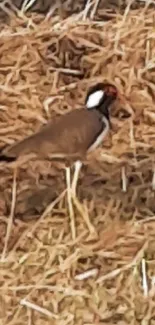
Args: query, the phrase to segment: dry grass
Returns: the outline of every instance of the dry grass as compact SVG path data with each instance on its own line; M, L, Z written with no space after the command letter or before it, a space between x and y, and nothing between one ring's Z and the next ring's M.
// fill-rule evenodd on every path
M21 167L0 165L0 249L1 253L0 270L0 320L3 325L34 324L70 325L137 324L155 324L155 284L154 225L155 199L154 195L155 181L154 149L155 145L155 84L155 31L153 10L145 8L131 12L129 5L123 16L116 14L110 22L93 21L86 18L86 6L84 12L63 20L56 16L49 18L36 14L11 19L10 24L0 24L0 145L10 144L33 132L56 114L64 114L68 111L82 106L86 90L91 85L100 80L105 80L115 83L124 97L124 101L117 103L112 113L112 131L104 144L86 163L81 176L81 183L78 189L78 198L73 201L73 223L70 219L65 188L65 175L61 165L56 163L52 164L43 161L25 162ZM125 118L126 113L130 113L130 117Z

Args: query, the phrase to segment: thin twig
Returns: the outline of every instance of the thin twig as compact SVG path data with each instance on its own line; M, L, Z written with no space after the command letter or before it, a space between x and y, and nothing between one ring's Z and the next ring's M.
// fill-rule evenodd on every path
M73 199L75 205L77 209L81 215L90 233L91 234L96 232L94 227L90 220L88 212L86 208L86 205L85 207L81 204L77 198L77 197L74 196Z
M124 266L120 268L118 268L104 275L97 279L96 283L101 283L109 279L111 279L117 276L121 273L135 266L142 257L144 253L144 252L148 245L148 241L147 240L138 252L132 261Z
M7 231L6 233L4 246L3 251L1 257L1 262L4 262L6 260L6 256L8 245L9 239L11 232L13 221L15 208L16 200L16 191L17 185L16 181L17 175L17 169L15 169L14 172L13 182L12 191L12 199L11 210L10 215L8 219Z
M148 295L148 285L147 281L146 268L146 262L144 258L143 258L141 263L142 269L142 283L144 295L146 298Z
M64 190L53 202L49 204L37 222L32 226L31 230L29 229L23 233L23 234L19 239L19 240L15 245L10 253L10 254L14 253L14 252L17 248L18 247L20 242L23 240L23 241L26 240L27 237L32 237L32 234L35 232L39 225L49 213L51 213L56 204L60 202L59 201L63 198L66 193L66 190Z
M59 319L59 316L53 313L48 310L37 305L26 300L27 299L22 299L20 302L21 305L25 306L41 313L51 318L58 319Z
M125 170L125 166L123 166L121 170L122 178L122 191L125 192L127 191L127 182Z
M95 277L98 273L98 269L97 268L93 268L95 269L88 270L80 274L78 274L73 278L76 280L77 280L81 281L86 279L90 277Z

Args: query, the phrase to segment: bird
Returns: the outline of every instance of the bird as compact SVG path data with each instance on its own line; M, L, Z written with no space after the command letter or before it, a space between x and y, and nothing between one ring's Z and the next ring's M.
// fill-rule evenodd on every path
M88 89L83 107L79 109L74 109L63 115L57 116L50 121L37 132L10 146L4 146L0 151L0 162L4 162L9 163L17 160L21 157L26 155L33 154L44 159L63 159L64 161L67 159L71 159L75 168L71 187L73 195L76 195L76 190L80 171L83 164L82 161L84 156L96 149L102 142L111 127L110 118L110 108L113 103L118 97L118 91L116 86L110 83L99 82Z

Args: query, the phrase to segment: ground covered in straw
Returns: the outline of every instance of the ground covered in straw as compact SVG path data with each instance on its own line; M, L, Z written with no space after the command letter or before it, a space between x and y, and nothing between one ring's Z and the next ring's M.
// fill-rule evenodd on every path
M33 13L26 16L12 18L8 24L1 23L0 28L0 146L12 143L32 133L54 116L82 106L86 92L89 86L99 81L113 82L124 96L124 102L118 101L112 112L112 129L104 144L85 163L80 179L78 190L78 198L74 200L72 220L68 209L68 203L65 190L65 175L61 165L56 163L52 164L46 161L28 162L17 168L0 163L0 320L2 325L48 324L59 325L148 324L155 324L155 250L155 201L154 192L155 184L154 167L155 129L155 40L154 11L148 8L131 11L129 6L123 15L113 15L112 19L105 23L87 19L86 12L63 19L56 16L52 18Z

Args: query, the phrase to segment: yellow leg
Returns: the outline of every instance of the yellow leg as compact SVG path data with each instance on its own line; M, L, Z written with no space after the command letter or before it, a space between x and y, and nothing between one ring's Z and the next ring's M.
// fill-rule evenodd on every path
M71 185L72 193L73 196L76 196L77 183L78 181L80 171L82 166L82 162L78 160L77 160L74 165L75 167L74 175L73 176L73 180Z
M72 199L71 182L71 172L70 167L66 167L66 178L67 192L68 204L70 220L71 230L72 235L72 239L75 240L76 236L76 229L75 225L74 212L72 203Z

